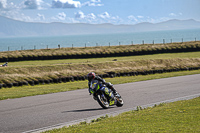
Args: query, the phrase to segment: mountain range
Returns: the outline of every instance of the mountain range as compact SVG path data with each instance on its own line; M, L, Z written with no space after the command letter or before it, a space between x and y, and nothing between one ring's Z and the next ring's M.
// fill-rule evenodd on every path
M170 30L174 30L191 29L200 28L200 22L192 19L186 20L179 20L175 19L163 22L157 23L150 23L146 22L133 25L129 25L123 24L119 25L115 25L107 23L103 24L98 24L76 23L66 23L56 22L48 23L28 22L24 22L15 20L1 16L0 17L0 37L15 37L36 36L51 36L70 35L91 34L95 34L116 33L121 33L136 32L153 31Z

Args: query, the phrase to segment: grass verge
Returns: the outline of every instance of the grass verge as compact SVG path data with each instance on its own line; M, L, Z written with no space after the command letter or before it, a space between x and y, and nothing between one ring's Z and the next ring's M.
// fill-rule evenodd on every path
M83 122L78 125L74 125L69 127L64 127L60 129L56 129L49 131L44 132L47 133L64 133L71 132L69 133L80 132L96 132L94 133L101 132L107 132L111 133L122 132L162 132L200 132L200 103L200 97L198 97L198 98L170 103L166 103L168 104L163 103L155 107L150 107L140 110L135 111L131 111L123 113L118 116L106 118L99 118L96 120L94 120L90 123Z
M29 96L39 95L52 93L63 92L72 90L83 89L88 87L87 80L83 81L79 81L71 82L56 84L44 85L30 86L14 87L10 88L6 88L0 89L0 100L4 100L7 99L24 97ZM106 81L115 84L119 84L133 82L148 80L164 78L179 76L196 74L200 74L200 70L195 70L193 71L187 71L175 72L159 74L150 75L142 76L136 76L124 77L106 78Z
M187 69L193 67L199 67L200 65L200 52L191 52L190 53L164 54L140 56L123 57L117 58L115 62L113 58L99 58L84 60L86 59L80 60L66 60L46 61L40 62L42 61L31 61L33 62L28 61L9 63L9 67L1 67L0 70L1 75L0 76L0 84L10 84L29 81L51 80L60 78L64 78L73 76L75 77L80 76L78 77L84 76L88 73L92 71L99 75L106 74L109 72L121 73L140 72L158 70L183 69Z

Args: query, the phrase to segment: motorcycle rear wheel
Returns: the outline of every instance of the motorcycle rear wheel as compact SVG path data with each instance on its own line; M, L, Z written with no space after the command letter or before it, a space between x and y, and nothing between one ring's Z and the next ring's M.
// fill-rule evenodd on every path
M98 93L97 98L97 100L101 107L105 109L108 109L109 105L108 100L107 98L103 98L100 93L99 95Z

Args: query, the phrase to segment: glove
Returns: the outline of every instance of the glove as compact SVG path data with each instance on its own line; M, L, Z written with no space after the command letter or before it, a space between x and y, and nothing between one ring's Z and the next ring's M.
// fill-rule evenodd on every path
M90 95L94 93L93 89L89 89L89 91Z
M113 83L112 85L109 81L108 83L105 83L106 86L110 88L114 87L113 86Z

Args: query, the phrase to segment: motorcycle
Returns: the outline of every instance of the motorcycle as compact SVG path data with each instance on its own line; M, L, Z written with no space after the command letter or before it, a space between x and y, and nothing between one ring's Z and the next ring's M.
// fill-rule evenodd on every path
M91 83L90 87L93 91L93 94L92 92L94 100L98 100L97 101L102 108L107 109L108 109L109 105L110 106L116 105L118 107L122 107L124 102L123 101L123 100L119 93L118 92L115 96L113 93L113 91L101 83L97 80L93 80ZM111 98L108 96L112 96L113 98L112 100L108 99Z

